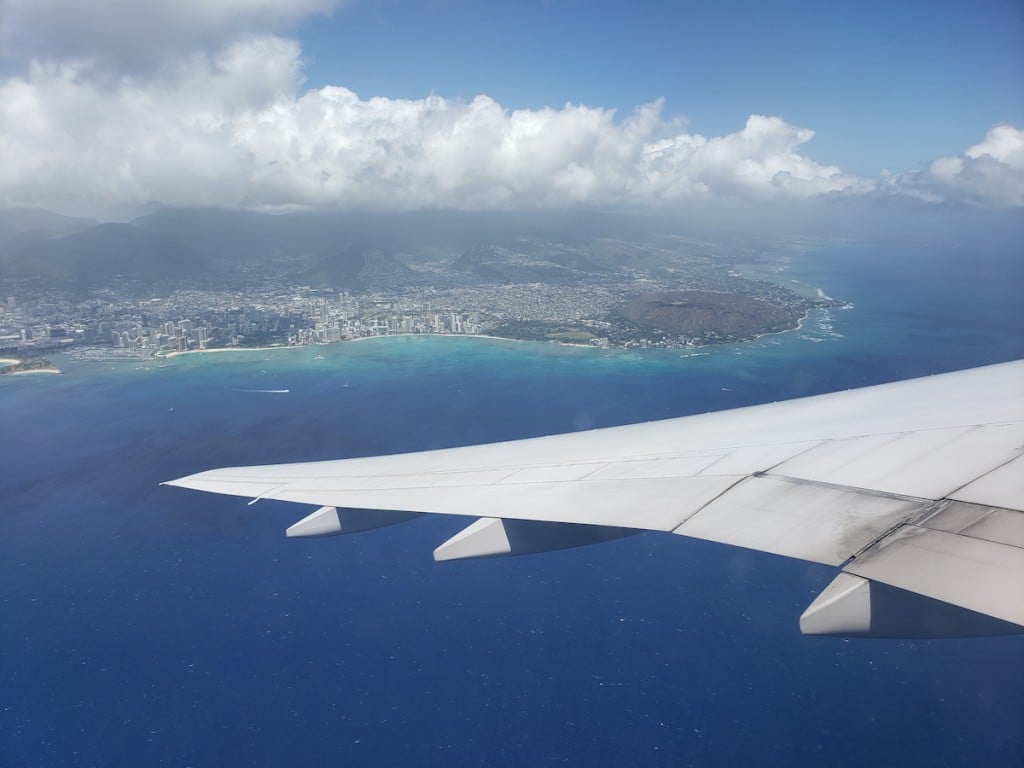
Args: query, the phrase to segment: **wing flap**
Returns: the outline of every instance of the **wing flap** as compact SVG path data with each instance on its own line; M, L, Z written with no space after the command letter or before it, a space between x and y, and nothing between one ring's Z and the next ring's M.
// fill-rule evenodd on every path
M1024 513L1015 510L965 503L957 501L947 501L940 505L934 513L918 524L924 527L1018 547L1024 549Z
M800 616L800 627L803 634L874 638L935 638L974 637L1023 633L1022 626L913 592L841 571L835 579Z
M932 503L927 500L882 495L863 491L769 476L749 477L712 501L675 529L674 533L778 554L830 565L840 565L897 525L922 513Z
M915 525L905 525L846 566L843 571L1024 626L1024 548Z

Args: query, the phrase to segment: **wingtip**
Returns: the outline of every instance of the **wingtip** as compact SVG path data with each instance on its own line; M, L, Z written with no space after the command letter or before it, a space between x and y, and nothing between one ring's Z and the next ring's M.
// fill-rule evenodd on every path
M160 482L159 486L181 487L186 488L191 488L194 486L189 482L198 476L194 474Z

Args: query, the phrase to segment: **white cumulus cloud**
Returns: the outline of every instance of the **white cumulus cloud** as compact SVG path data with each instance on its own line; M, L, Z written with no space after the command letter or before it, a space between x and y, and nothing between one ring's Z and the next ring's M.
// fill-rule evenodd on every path
M363 98L342 86L303 90L302 52L297 41L274 34L316 13L330 13L345 0L13 0L2 0L2 56L21 65L21 73L0 79L0 203L102 214L104 209L126 211L157 204L266 208L295 206L406 209L432 207L479 209L593 206L636 208L736 201L761 202L895 194L931 201L962 201L995 207L1024 205L1024 139L1016 127L1000 124L961 156L937 159L928 169L876 181L853 176L804 154L815 133L776 116L753 115L733 133L711 137L688 131L683 120L664 114L661 100L637 107L631 114L571 103L558 108L510 110L483 94L467 102L431 95L421 99Z
M1004 208L1024 206L1024 131L1008 124L996 124L980 142L970 147L960 156L942 157L933 161L926 170L889 178L885 186L890 190L920 198L929 202L961 202L988 207Z
M807 197L833 192L858 193L869 191L873 183L844 173L835 166L822 165L800 154L798 149L813 138L814 131L789 125L782 118L752 115L740 132L707 139L701 135L680 134L647 147L646 175L660 196L670 199L696 191L715 195L760 198L764 199L782 196Z
M211 53L195 51L144 75L94 78L89 61L34 62L27 76L0 82L0 152L8 160L0 170L0 200L42 205L82 200L97 205L213 205L255 207L284 206L522 208L584 204L624 206L657 205L706 198L806 198L822 194L865 192L872 184L807 158L800 149L814 134L776 117L752 116L737 133L709 138L685 131L681 121L663 116L661 102L643 105L622 120L611 110L570 104L558 109L508 110L485 95L464 103L434 95L418 100L363 98L340 86L303 91L299 44L281 37L248 38Z

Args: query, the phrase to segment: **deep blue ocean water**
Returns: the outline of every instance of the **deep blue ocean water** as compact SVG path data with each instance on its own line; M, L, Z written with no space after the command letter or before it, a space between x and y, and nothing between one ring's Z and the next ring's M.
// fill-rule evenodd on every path
M1024 765L1024 639L865 641L802 637L797 616L835 574L830 568L668 535L647 534L588 548L519 558L435 564L430 551L470 521L436 516L350 537L287 541L282 531L309 509L158 487L160 481L217 466L348 457L531 436L727 408L1024 357L1022 258L933 250L847 248L787 257L772 271L777 280L853 302L853 309L813 313L802 330L693 354L676 351L624 352L450 338L398 338L293 350L177 357L164 367L58 361L66 375L0 379L0 766L544 765ZM245 391L288 388L287 395Z

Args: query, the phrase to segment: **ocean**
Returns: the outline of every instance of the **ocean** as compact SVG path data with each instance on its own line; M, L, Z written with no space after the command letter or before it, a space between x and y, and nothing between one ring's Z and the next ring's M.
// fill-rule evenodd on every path
M825 765L1024 765L1024 641L1021 637L937 641L874 641L803 637L796 619L835 574L831 568L669 535L645 534L591 547L517 558L434 564L431 550L470 521L437 516L348 537L288 541L283 530L311 510L291 504L206 495L158 485L160 481L218 466L341 458L518 438L736 407L1024 357L1023 269L1019 254L981 255L950 249L844 248L789 254L750 268L811 294L820 290L853 306L811 313L802 329L746 343L695 350L615 351L461 338L400 337L288 350L180 356L162 363L89 363L59 358L64 375L4 377L0 382L0 764L5 766L562 765L582 766Z

